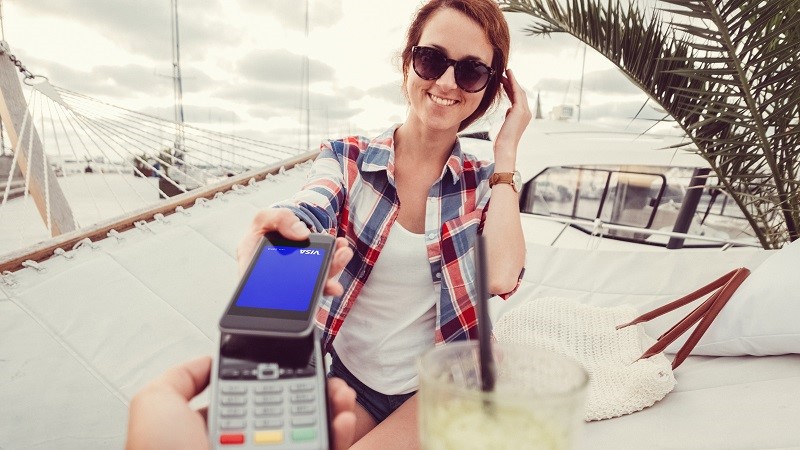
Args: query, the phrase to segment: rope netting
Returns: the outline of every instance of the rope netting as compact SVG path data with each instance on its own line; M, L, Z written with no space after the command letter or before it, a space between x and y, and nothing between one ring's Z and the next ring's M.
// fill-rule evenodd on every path
M74 218L76 229L113 217L156 204L172 196L211 185L229 177L294 158L307 150L200 128L189 124L177 124L173 121L114 105L49 83L46 78L37 77L26 94L27 106L13 157L6 156L0 175L1 200L0 205L0 234L18 233L20 244L30 244L25 236L27 220L23 218L33 206L29 195L32 170L44 170L44 195L47 206L46 230L51 231L50 190L47 176L55 176L69 203L81 206L83 211L94 211ZM20 154L27 155L27 161L39 161L44 167L34 168L30 163L22 171L19 162ZM40 140L45 158L32 158L36 139ZM10 228L15 221L20 229L14 231Z

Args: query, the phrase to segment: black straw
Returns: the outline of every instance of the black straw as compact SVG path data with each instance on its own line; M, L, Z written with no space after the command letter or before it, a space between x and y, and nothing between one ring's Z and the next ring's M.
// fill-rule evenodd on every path
M494 390L495 384L495 367L491 344L491 328L488 310L488 302L489 296L488 291L486 253L485 239L482 235L478 235L475 245L475 259L477 302L476 306L477 314L477 322L479 346L479 359L481 378L481 389L485 392L490 392Z

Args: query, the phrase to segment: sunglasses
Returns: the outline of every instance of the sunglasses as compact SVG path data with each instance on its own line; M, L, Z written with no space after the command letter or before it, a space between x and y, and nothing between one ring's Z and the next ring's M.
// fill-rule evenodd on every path
M494 74L494 69L476 60L462 60L458 61L447 58L445 54L436 48L415 45L412 49L412 65L415 72L419 77L425 80L434 80L440 78L450 66L454 66L454 75L455 81L459 88L470 93L478 92L484 89Z

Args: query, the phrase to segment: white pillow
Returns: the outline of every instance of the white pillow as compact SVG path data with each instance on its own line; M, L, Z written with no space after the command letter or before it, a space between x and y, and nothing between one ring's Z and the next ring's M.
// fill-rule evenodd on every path
M727 356L752 355L759 356L800 353L800 273L797 268L800 264L800 240L792 243L775 252L756 268L735 292L697 345L691 353L696 355ZM683 337L668 347L667 352L675 352L690 334L688 331Z

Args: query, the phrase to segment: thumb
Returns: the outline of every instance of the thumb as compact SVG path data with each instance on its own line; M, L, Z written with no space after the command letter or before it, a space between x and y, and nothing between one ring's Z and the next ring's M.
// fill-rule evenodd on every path
M205 356L171 368L153 382L153 385L167 389L178 394L187 400L191 399L200 393L205 389L209 382L211 367L211 357Z

